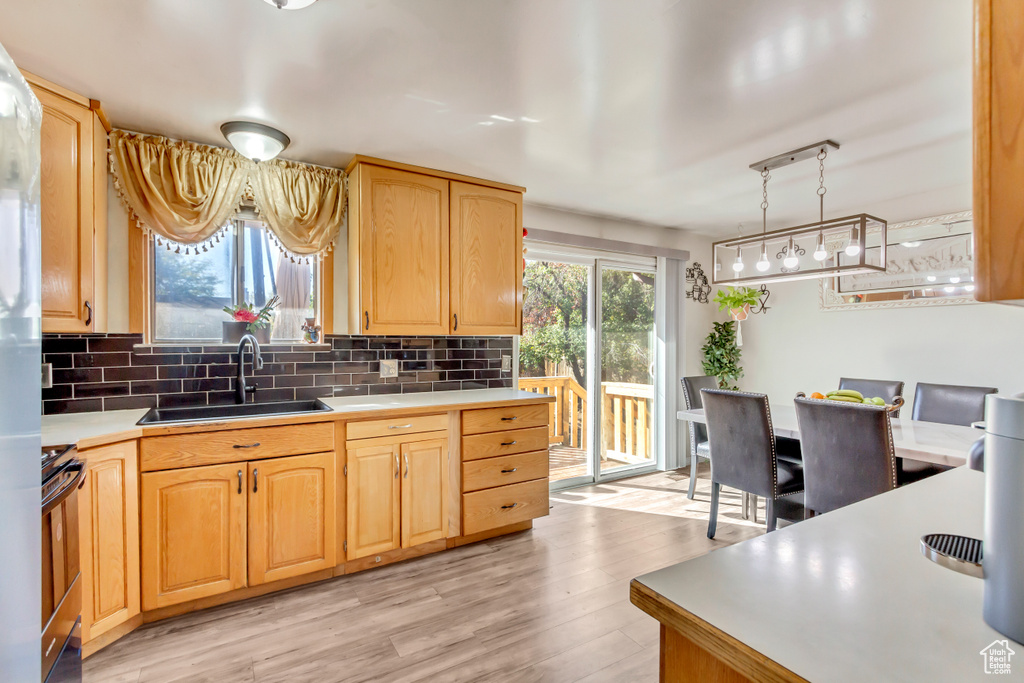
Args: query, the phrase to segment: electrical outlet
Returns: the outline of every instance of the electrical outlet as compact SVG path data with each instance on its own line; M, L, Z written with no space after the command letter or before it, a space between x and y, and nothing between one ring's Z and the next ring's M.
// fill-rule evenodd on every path
M398 374L398 360L394 359L380 360L380 378L397 378Z
M512 368L511 363L512 359L511 355L502 355L501 361L501 372L511 372Z
M52 388L52 363L43 363L41 367L42 372L41 379L41 388L46 389Z

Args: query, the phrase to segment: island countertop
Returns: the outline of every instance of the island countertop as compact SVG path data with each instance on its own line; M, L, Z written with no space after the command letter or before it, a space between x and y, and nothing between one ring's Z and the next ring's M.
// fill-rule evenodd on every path
M919 538L928 533L950 533L981 538L983 531L984 474L960 468L632 580L631 601L663 624L753 681L954 681L987 680L980 651L1003 637L982 619L983 581L942 567L921 556ZM1024 649L1020 663L1013 662L1017 680L1024 676Z
M543 403L554 401L553 396L507 388L428 392L371 396L328 397L321 400L332 408L331 412L311 413L272 417L253 417L222 419L201 422L171 423L142 426L136 424L147 411L143 409L52 415L42 416L42 444L44 448L66 444L78 444L79 448L87 448L145 436L289 423L297 423L347 419L363 419L444 411L494 407L515 404Z

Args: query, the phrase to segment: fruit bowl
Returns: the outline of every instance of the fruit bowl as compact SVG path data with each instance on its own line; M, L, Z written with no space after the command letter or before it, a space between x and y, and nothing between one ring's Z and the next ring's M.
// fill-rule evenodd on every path
M897 396L892 399L892 403L885 403L883 399L875 397L865 397L858 392L851 390L838 390L823 394L815 392L809 397L803 392L796 394L797 398L808 398L815 400L831 401L836 403L882 407L888 412L896 412L904 405L905 401L902 396Z

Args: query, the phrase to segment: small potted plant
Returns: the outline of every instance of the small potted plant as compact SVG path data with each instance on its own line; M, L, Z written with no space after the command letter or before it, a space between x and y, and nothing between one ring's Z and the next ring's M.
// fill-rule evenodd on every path
M750 307L758 303L760 296L760 291L747 287L734 287L730 286L727 290L719 290L713 300L719 304L719 311L728 310L733 320L740 321L747 319L750 313Z
M234 306L226 306L223 310L231 316L233 320L222 322L222 339L223 343L237 344L245 333L253 334L257 341L263 344L269 344L273 311L279 302L279 297L275 296L257 311L252 304L243 302Z

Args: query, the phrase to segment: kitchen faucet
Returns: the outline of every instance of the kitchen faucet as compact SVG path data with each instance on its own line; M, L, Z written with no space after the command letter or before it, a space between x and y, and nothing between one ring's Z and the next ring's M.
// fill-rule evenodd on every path
M243 405L246 401L246 394L252 393L255 402L255 394L258 384L254 382L250 385L246 384L244 369L244 353L246 344L251 345L253 355L252 362L253 374L264 367L259 344L253 334L245 333L240 339L237 351L238 359L235 390L236 396L236 403Z

